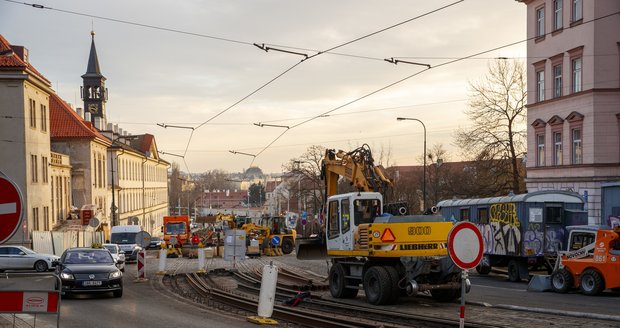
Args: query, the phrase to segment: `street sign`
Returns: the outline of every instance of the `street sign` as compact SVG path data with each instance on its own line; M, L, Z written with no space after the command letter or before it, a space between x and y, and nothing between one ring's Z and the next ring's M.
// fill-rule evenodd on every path
M151 237L151 236L148 232L144 231L141 231L137 233L135 239L135 243L139 245L144 248L148 247L150 243Z
M13 236L21 226L23 216L22 207L23 201L21 192L16 184L0 173L0 244L2 244Z
M271 243L275 246L279 245L281 241L279 236L273 236L271 239Z
M477 226L470 222L464 221L453 226L448 235L448 248L450 257L455 264L462 269L466 270L474 268L478 265L482 258L483 252L483 243L482 236Z

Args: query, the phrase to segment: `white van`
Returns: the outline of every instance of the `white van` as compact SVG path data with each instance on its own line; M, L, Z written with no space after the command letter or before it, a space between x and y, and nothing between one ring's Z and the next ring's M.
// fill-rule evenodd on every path
M137 261L137 252L143 248L136 244L136 234L143 230L141 226L137 225L126 225L124 226L113 226L111 232L111 236L110 243L114 244L118 244L121 249L125 254L126 261Z

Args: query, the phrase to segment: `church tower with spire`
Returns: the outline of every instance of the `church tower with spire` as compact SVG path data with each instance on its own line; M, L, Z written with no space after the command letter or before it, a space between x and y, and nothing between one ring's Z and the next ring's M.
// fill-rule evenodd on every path
M81 76L83 79L83 85L81 89L81 96L84 102L84 107L85 113L90 113L90 120L96 128L101 130L105 126L106 118L105 105L108 97L108 93L105 87L105 81L106 79L101 73L96 50L94 40L95 32L91 30L91 36L92 38L87 70L85 74Z

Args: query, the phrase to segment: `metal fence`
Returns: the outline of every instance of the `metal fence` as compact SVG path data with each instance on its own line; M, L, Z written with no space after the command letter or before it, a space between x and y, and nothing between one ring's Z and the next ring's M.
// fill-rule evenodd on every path
M54 232L50 231L33 231L32 236L33 250L37 252L56 255L60 256L66 249L74 247L90 247L95 243L102 244L104 241L104 237L103 232L77 231Z

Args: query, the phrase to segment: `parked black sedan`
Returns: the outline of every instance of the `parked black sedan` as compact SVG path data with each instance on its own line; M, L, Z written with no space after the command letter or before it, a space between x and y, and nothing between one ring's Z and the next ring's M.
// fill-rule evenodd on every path
M65 251L61 257L58 265L56 271L62 282L62 291L63 295L67 295L75 293L92 293L113 292L114 297L121 297L123 292L122 272L116 267L115 262L110 252L103 248L73 248Z

